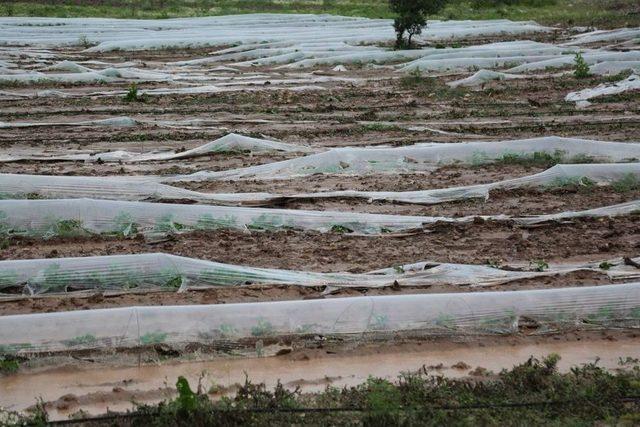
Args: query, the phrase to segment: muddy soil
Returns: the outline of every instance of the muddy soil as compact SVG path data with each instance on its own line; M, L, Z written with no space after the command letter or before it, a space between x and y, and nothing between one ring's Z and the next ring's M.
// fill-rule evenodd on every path
M273 232L247 232L227 230L183 234L158 242L141 239L112 239L96 237L78 239L24 240L13 240L9 247L0 250L0 259L24 259L161 252L233 264L298 270L363 272L425 260L460 263L481 264L491 261L517 261L540 260L564 262L570 259L576 260L613 258L619 256L636 256L640 247L640 217L630 216L610 219L576 219L570 223L548 224L540 227L524 228L507 223L484 222L452 225L439 223L417 234L399 237L389 236L351 236L347 234L287 231Z

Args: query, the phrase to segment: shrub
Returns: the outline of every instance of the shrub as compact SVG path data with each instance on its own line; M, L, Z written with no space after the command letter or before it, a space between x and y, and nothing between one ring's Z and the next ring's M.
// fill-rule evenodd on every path
M396 34L396 40L395 47L398 49L412 47L412 36L421 34L423 29L427 26L427 16L438 13L446 4L446 0L389 0L389 4L391 11L397 15L393 24ZM405 32L409 36L405 40Z

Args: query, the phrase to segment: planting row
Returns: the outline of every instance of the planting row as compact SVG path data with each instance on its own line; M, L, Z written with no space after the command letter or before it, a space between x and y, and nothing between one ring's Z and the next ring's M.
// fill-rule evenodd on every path
M266 338L291 337L359 337L383 334L456 335L477 334L503 334L516 333L522 328L540 333L575 329L640 327L640 283L545 290L336 298L329 299L212 305L132 307L4 316L0 317L0 348L3 353L16 352L29 353L91 349L105 350L137 347L162 343L172 346L195 344L228 347Z
M123 292L135 290L159 290L172 291L214 286L231 286L253 284L279 284L333 288L372 288L394 286L460 285L481 286L497 285L521 279L573 273L579 271L596 271L616 280L626 280L640 277L640 271L632 265L637 261L617 259L598 262L549 265L541 262L519 267L423 262L384 269L362 274L338 273L322 273L239 266L158 253L148 254L7 261L0 261L0 297L14 297L20 295L38 295L77 292L86 290Z

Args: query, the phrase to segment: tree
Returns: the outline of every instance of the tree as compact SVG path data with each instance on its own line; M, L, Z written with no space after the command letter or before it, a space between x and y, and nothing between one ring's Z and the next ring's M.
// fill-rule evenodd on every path
M423 29L427 26L427 16L438 13L444 6L447 0L389 0L390 9L397 15L393 25L397 36L395 48L410 48L412 45L412 36L421 34ZM405 41L405 33L407 33L408 37Z

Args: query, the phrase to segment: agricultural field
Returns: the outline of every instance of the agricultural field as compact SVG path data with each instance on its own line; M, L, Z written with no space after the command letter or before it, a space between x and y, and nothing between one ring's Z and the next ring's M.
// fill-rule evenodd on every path
M228 424L352 423L517 424L523 420L634 424L638 419L640 334L640 22L631 2L598 9L598 20L582 5L579 18L554 13L555 2L534 2L497 9L475 2L484 14L466 15L455 1L416 38L416 48L396 51L389 10L372 11L367 2L269 2L270 8L230 1L177 6L168 0L154 9L176 19L119 19L118 5L14 2L0 22L0 423L84 420L89 425L208 424L212 413L224 412ZM455 405L491 407L457 420L450 411ZM410 413L403 410L422 401L438 403ZM137 18L158 18L141 5ZM521 408L506 416L493 407Z

